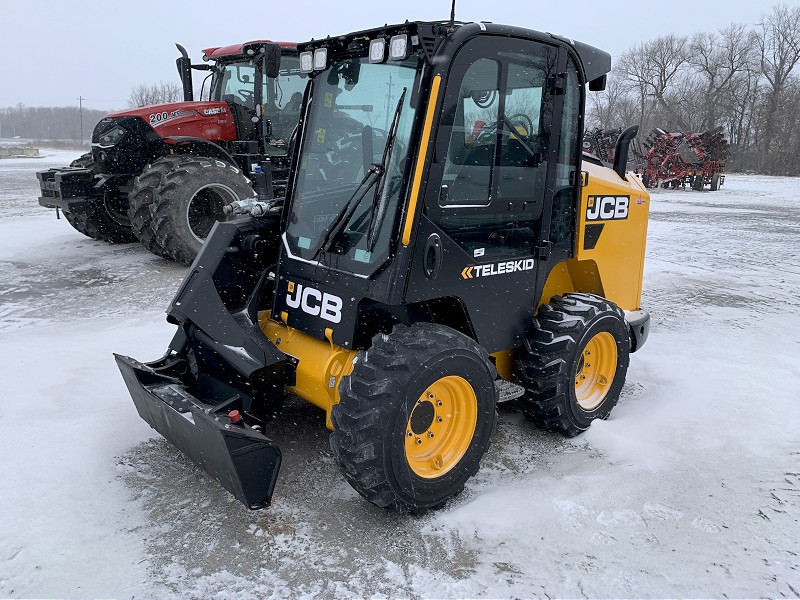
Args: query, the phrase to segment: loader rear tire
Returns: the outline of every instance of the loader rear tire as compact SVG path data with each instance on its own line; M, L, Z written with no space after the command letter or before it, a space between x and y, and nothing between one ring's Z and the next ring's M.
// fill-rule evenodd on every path
M131 222L133 232L141 244L152 253L163 258L170 258L164 247L158 241L153 224L153 216L151 210L155 189L159 187L165 175L173 166L171 161L160 158L152 163L147 165L139 176L135 178L133 186L129 195L129 201L128 216Z
M516 375L527 391L521 402L525 415L542 427L572 437L586 430L594 419L605 419L616 404L623 386L629 362L630 336L622 311L612 302L594 295L573 293L554 297L540 308L515 362Z
M485 350L468 337L450 328L430 323L417 323L409 327L397 325L390 335L377 334L369 350L359 352L352 373L339 384L340 402L332 407L331 417L334 428L331 438L331 447L341 472L356 491L372 503L391 511L421 513L440 506L462 490L467 480L475 474L488 447L496 418L497 393L494 384L496 372Z
M188 155L172 155L158 160L169 163L170 167L154 190L150 211L153 217L152 226L158 243L169 257L184 264L191 264L216 221L223 221L228 218L223 211L224 206L238 200L256 197L250 181L240 169L229 163L218 159Z
M79 232L90 238L111 243L129 243L137 240L127 221L117 208L118 200L107 199L100 203L94 203L85 210L78 212L63 212L64 216L70 225ZM94 170L95 163L91 153L86 153L70 163L70 167L84 168Z

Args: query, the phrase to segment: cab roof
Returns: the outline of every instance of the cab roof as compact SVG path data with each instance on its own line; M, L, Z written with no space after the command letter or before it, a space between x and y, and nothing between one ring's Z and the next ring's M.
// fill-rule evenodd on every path
M420 44L430 60L444 40L457 34L464 37L481 34L517 37L551 43L558 41L570 45L578 56L582 64L587 82L603 77L611 71L611 55L593 46L558 35L524 28L487 22L475 23L440 21L427 22L423 21L408 21L402 24L390 25L351 33L341 36L331 36L327 38L298 44L298 52L311 48L340 43L357 38L366 38L371 39L399 33L407 33L420 36Z
M256 40L222 47L212 47L203 50L204 56L211 60L215 60L228 57L245 56L246 47L253 45L257 45L265 43L277 43L280 47L283 54L295 54L297 50L297 43L293 42L273 42L270 40Z

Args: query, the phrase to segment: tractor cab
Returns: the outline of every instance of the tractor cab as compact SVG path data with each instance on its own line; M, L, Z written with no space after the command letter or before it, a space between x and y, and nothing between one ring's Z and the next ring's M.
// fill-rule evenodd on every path
M238 140L258 141L261 146L260 151L269 156L285 156L288 152L288 141L298 120L303 91L307 80L300 77L299 63L294 44L279 44L281 50L280 67L274 75L267 73L267 52L259 52L266 43L250 42L245 44L222 48L211 48L204 50L204 59L212 62L209 86L203 81L201 97L206 93L210 101L226 102L234 119Z

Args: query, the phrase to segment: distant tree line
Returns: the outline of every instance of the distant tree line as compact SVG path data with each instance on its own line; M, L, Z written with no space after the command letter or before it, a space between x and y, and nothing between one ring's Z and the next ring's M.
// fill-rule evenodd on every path
M29 107L19 104L15 107L7 108L0 108L0 137L7 138L19 137L37 140L72 140L79 141L81 137L81 112L79 107ZM109 111L83 108L82 113L84 141L90 141L92 132L97 122L106 115Z
M0 138L12 138L18 136L22 138L37 140L66 140L81 141L81 128L84 142L90 142L94 126L111 111L86 108L81 109L77 106L65 107L31 107L19 104L14 107L0 108ZM181 85L172 83L160 82L156 84L141 84L133 87L128 100L129 107L137 107L152 104L181 101L183 97Z
M616 62L604 92L590 95L588 125L611 129L636 124L640 126L640 141L655 127L669 131L700 132L721 126L732 147L727 170L749 170L767 174L800 175L800 78L795 74L800 58L800 8L780 4L772 7L754 28L734 23L716 32L703 32L688 36L670 34L640 44L623 53Z

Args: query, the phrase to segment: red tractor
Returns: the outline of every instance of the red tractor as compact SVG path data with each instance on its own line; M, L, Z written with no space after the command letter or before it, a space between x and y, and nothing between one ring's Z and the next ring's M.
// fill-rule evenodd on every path
M288 150L290 138L298 121L306 78L300 74L296 44L255 41L231 46L205 49L202 64L193 64L181 46L177 64L183 86L184 102L148 106L112 113L97 123L92 136L92 150L67 167L37 172L41 190L40 205L62 211L72 227L89 237L113 243L131 242L137 240L154 253L189 265L216 221L226 219L225 206L252 198L275 203L281 202L288 173ZM207 71L200 97L210 77L208 101L193 101L192 70Z

